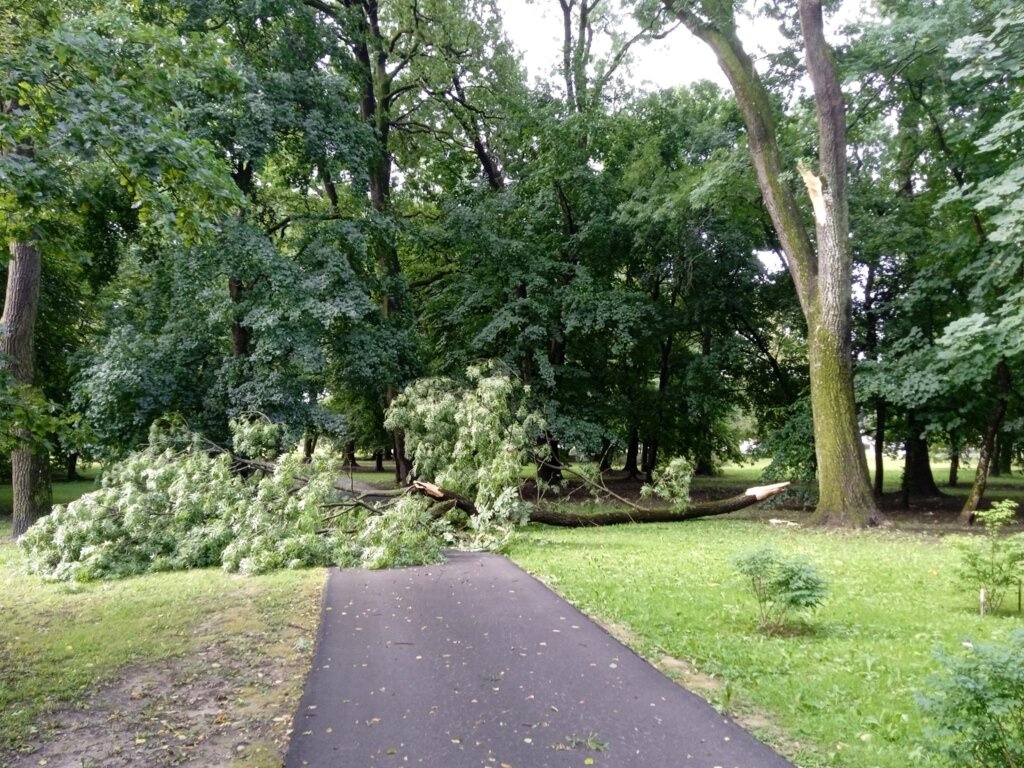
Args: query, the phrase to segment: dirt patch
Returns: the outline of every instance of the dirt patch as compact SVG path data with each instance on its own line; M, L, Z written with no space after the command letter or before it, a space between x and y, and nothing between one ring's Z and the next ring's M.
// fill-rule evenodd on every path
M0 763L11 768L126 768L130 766L232 766L243 767L280 766L291 729L292 716L308 669L314 642L319 603L314 595L299 624L278 624L273 613L261 608L255 591L237 596L216 615L192 629L188 653L153 664L129 667L76 704L50 713L38 725L39 737L17 754L0 755Z

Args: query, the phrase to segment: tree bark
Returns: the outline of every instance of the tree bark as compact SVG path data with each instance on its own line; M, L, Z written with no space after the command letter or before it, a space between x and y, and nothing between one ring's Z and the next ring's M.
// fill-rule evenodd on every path
M630 431L630 435L623 470L630 480L639 480L639 470L638 459L640 448L638 427L633 426Z
M700 0L694 4L666 0L662 3L714 51L734 90L747 130L748 143L762 195L787 259L787 263L808 327L808 351L820 498L813 520L830 525L863 526L878 516L868 475L866 456L861 443L853 391L851 356L851 306L852 260L850 251L846 183L846 133L845 108L832 56L824 38L820 0L800 0L799 7L807 67L813 87L818 120L819 164L818 174L805 167L800 169L813 205L817 240L816 253L792 189L788 186L774 122L771 98L735 33L735 20L730 7L714 0Z
M876 404L876 428L874 438L874 460L875 466L873 492L877 500L884 495L884 444L886 429L887 406L884 400L878 400Z
M65 468L66 466L66 479L69 481L77 481L82 479L81 475L77 472L77 466L79 459L79 455L77 451L71 451L67 454Z
M1011 373L1008 365L1004 358L997 366L996 379L997 398L989 419L983 439L973 485L960 514L961 522L972 523L985 490L994 452L996 437L1001 427L1007 411L1011 384Z
M529 517L530 522L562 527L578 527L601 526L636 523L680 522L705 517L725 514L749 507L783 492L790 483L786 482L747 489L743 494L720 500L694 504L684 511L637 508L594 515L579 515L535 506ZM411 488L439 502L450 504L472 516L479 512L471 500L430 483L414 481Z
M540 461L537 470L539 479L550 485L556 485L561 483L563 479L559 442L553 435L548 434L546 438L546 442L548 449L548 457Z
M667 509L622 510L594 515L581 515L544 508L535 508L530 514L529 519L530 523L541 523L553 526L574 528L604 526L637 523L657 523L680 522L707 517L728 514L754 505L764 499L750 493L756 489L750 489L743 494L720 500L694 504L684 511L678 512Z
M0 363L8 366L14 380L24 386L32 386L34 373L33 338L38 308L41 271L41 256L34 244L14 241L10 245L11 260L8 265L4 308L0 324L5 331L0 336L0 349L5 359ZM11 454L13 516L12 520L12 535L16 538L26 531L38 518L48 513L50 506L49 462L48 455L31 445L29 435L24 433L22 445Z
M955 445L951 447L950 456L950 461L948 481L947 486L955 489L958 485L958 476L960 460L960 453L959 446Z
M930 457L927 442L921 435L921 428L913 412L909 412L907 419L907 434L905 442L905 463L903 483L904 491L907 496L931 497L943 495L935 482L930 463Z

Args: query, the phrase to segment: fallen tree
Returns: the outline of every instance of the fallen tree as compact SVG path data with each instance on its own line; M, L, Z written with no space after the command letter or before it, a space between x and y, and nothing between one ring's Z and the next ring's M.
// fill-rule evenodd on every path
M523 467L535 463L532 451L545 427L538 413L529 410L526 390L509 374L494 370L470 369L463 383L437 378L414 383L392 403L388 428L402 430L422 479L403 489L383 490L341 479L342 456L323 452L309 458L298 448L282 453L280 428L264 418L232 422L232 448L216 445L173 420L153 426L148 447L105 469L103 487L44 517L19 540L31 571L57 581L114 578L154 571L219 566L234 573L257 574L281 568L335 565L370 568L425 564L442 560L447 548L502 551L520 525L530 522L566 527L684 521L737 511L782 492L788 483L754 488L728 499L693 504L689 497L690 465L683 458L672 459L641 492L641 499L657 496L665 501L647 506L608 489L595 468L563 466L562 472L575 478L576 487L556 505L547 498L567 490L537 485L534 499L526 500ZM569 510L566 499L584 487L593 499L616 508L588 515Z
M528 515L528 522L569 528L632 524L680 522L731 513L751 506L782 493L791 483L785 482L750 488L739 494L728 498L691 504L683 509L644 507L620 498L626 504L625 508L596 514L582 514L570 512L543 505L534 505ZM439 514L444 514L454 507L472 516L479 513L473 502L465 497L424 481L414 481L409 492L418 493L434 501Z

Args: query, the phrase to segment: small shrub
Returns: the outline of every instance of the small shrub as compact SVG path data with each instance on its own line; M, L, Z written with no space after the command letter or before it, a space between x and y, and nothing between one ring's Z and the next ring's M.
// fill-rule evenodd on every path
M812 611L820 606L827 594L827 583L811 563L797 558L784 559L773 549L767 547L742 555L734 562L738 572L749 579L758 607L758 628L768 634L774 634L780 631L784 625L788 614L794 611Z
M925 731L925 747L954 766L976 766L980 768L1001 768L1024 765L1024 629L1017 629L1004 642L973 645L965 642L966 652L954 655L939 654L944 670L930 678L930 690L918 695L918 702L924 714L932 723Z
M991 611L998 611L1008 588L1013 587L1024 574L1024 533L1009 537L1003 534L1002 529L1014 520L1017 503L1010 500L993 503L992 509L978 511L977 517L985 527L985 537L974 537L956 542L956 546L961 550L962 560L958 569L958 574L964 583L975 590L986 589L986 604Z

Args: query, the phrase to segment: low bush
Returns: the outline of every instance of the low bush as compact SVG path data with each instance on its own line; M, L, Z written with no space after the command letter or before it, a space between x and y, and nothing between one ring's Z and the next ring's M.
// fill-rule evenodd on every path
M961 551L962 559L957 573L967 586L975 590L986 589L985 604L990 611L998 611L1008 589L1016 584L1024 575L1024 533L1007 537L1002 530L1014 520L1017 502L1005 500L993 504L991 509L977 511L977 518L984 526L986 535L957 541L956 545Z
M828 592L827 584L812 564L797 558L784 559L773 549L766 547L759 550L742 555L736 559L735 566L738 572L749 579L758 608L758 628L768 634L777 634L784 626L788 615L795 611L812 611L821 605Z
M974 645L966 642L964 652L953 655L939 655L945 670L931 677L929 690L918 697L919 704L932 726L926 729L926 748L952 766L975 766L979 768L1004 768L1024 765L1024 629L1017 629L1005 641Z

